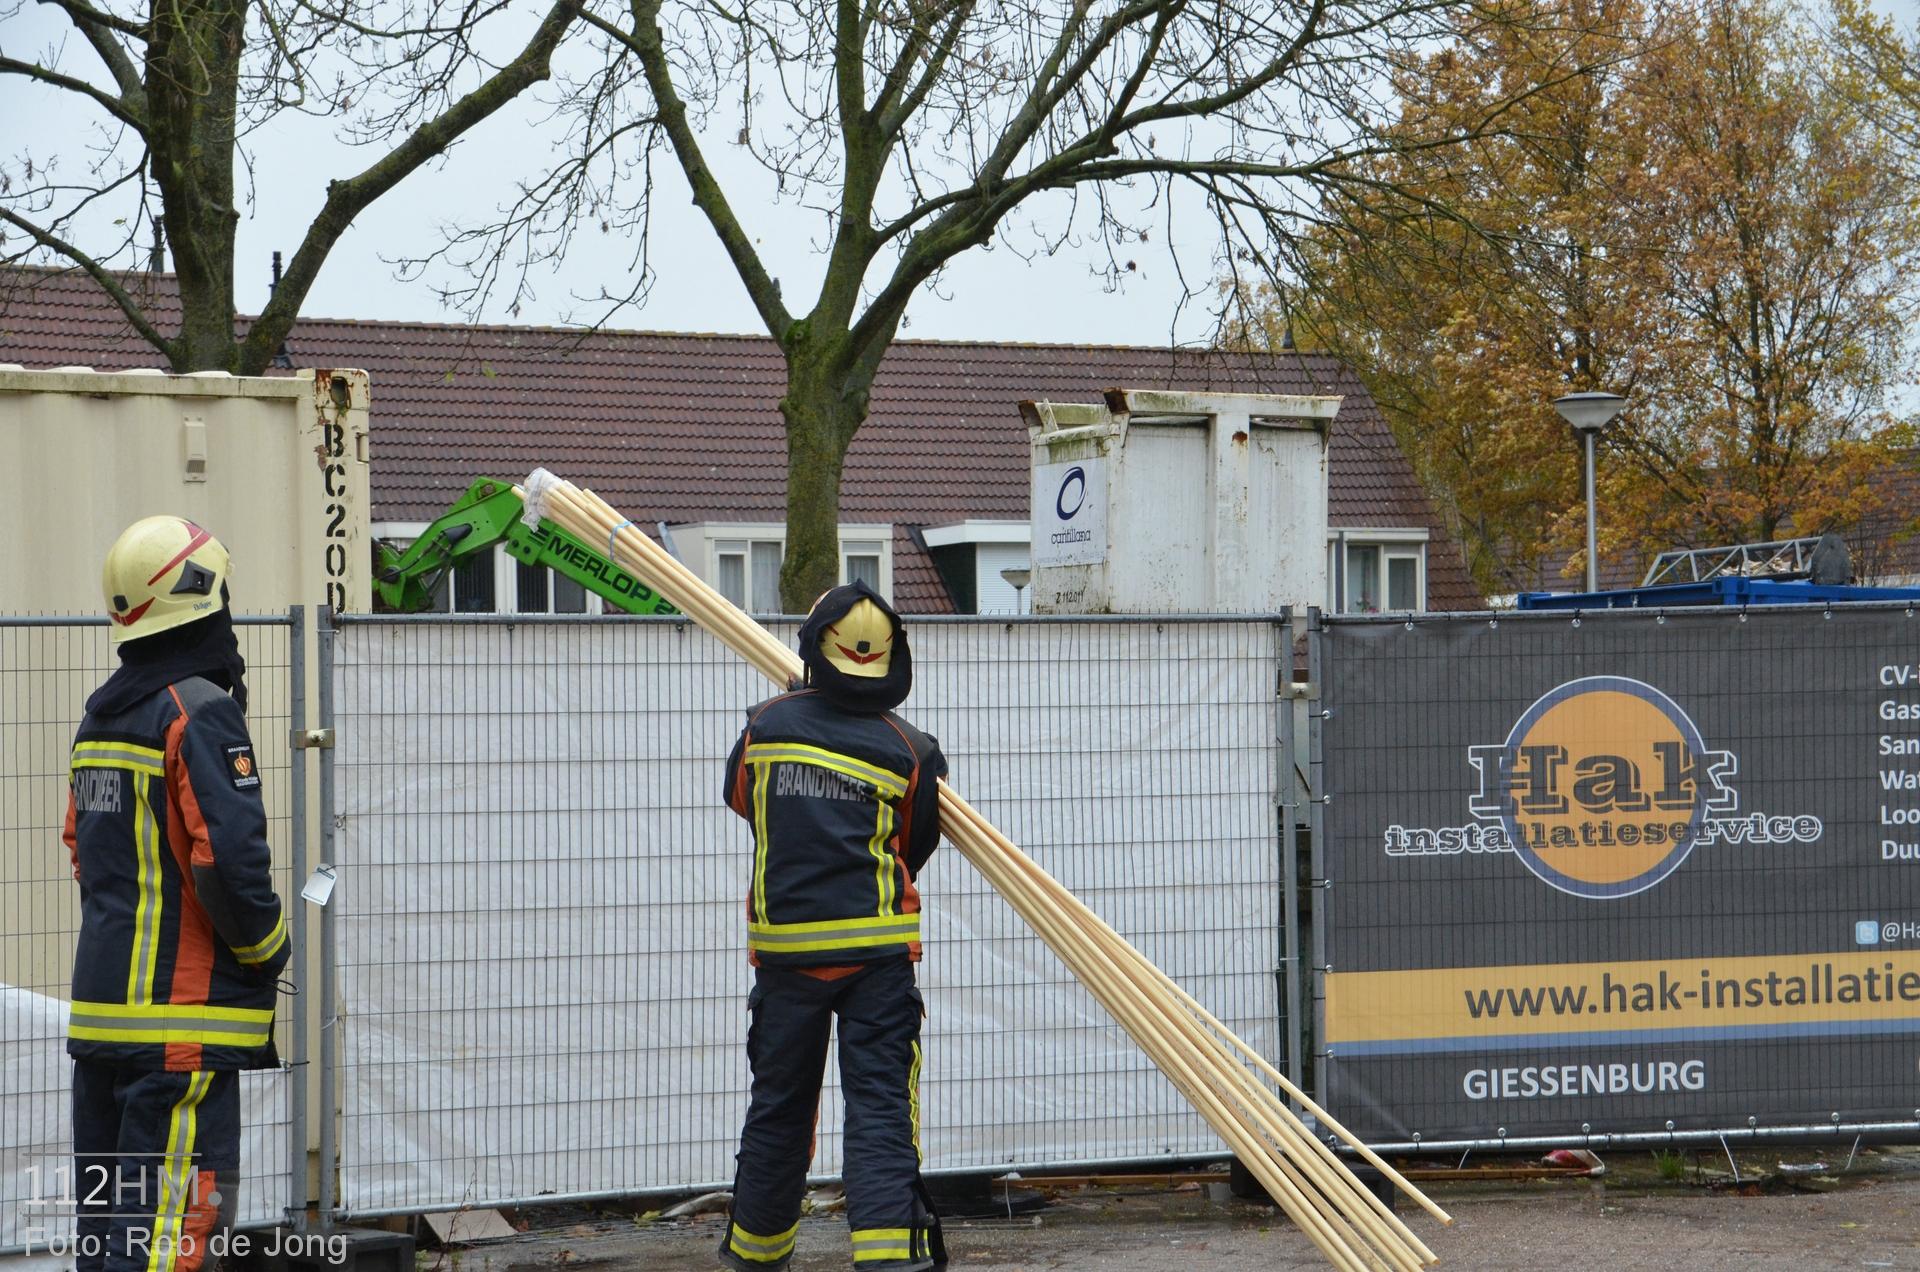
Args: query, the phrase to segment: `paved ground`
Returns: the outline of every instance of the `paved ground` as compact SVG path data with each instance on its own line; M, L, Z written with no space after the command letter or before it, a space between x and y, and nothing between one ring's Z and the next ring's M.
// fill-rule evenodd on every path
M1449 1269L1686 1269L1690 1272L1808 1269L1920 1268L1920 1154L1864 1154L1845 1176L1785 1176L1778 1171L1780 1156L1740 1160L1744 1184L1735 1186L1722 1159L1703 1158L1679 1180L1661 1177L1647 1153L1618 1155L1605 1178L1431 1185L1428 1192L1456 1218L1451 1229L1409 1214L1409 1223ZM1059 1268L1102 1272L1283 1272L1327 1267L1311 1243L1267 1206L1213 1196L1221 1190L1188 1183L1185 1187L1090 1187L1062 1190L1042 1213L1017 1218L948 1223L953 1272L1051 1272ZM591 1266L651 1272L708 1272L723 1220L716 1215L641 1223L630 1215L573 1215L518 1239L448 1255L422 1252L422 1272L485 1272ZM795 1272L849 1269L844 1221L830 1215L802 1221ZM1788 1162L1818 1161L1819 1153L1788 1151ZM1836 1169L1845 1159L1844 1150L1828 1161Z

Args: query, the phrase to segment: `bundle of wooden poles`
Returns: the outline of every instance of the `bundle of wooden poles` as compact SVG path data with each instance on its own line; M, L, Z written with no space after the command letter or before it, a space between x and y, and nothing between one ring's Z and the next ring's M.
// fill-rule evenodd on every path
M1385 1269L1414 1272L1439 1260L1384 1202L1366 1188L1288 1103L1290 1099L1435 1218L1450 1224L1447 1214L1352 1135L942 782L940 796L942 831L1047 944L1186 1098L1297 1225L1310 1236L1333 1266L1355 1272ZM803 670L796 654L714 590L599 497L541 469L520 488L529 525L546 518L588 544L606 544L614 562L657 591L783 689Z

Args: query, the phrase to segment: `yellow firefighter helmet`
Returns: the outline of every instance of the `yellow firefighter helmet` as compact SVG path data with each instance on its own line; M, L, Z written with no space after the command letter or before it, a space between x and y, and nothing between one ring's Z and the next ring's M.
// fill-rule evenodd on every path
M111 622L111 640L115 644L148 637L214 614L225 605L223 590L230 569L227 549L207 531L182 517L164 515L145 518L128 527L108 550L101 582Z
M894 620L874 600L862 599L854 604L845 615L825 628L820 639L821 652L831 665L845 675L877 679L886 677L890 669L895 630Z

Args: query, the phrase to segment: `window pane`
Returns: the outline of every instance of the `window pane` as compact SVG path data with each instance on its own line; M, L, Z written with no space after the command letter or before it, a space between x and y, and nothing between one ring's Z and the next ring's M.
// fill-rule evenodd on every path
M583 585L562 575L556 573L552 575L553 613L576 614L587 612L587 591Z
M848 583L864 582L877 592L880 590L880 559L878 555L848 555L846 559L846 574Z
M493 613L496 609L494 553L490 550L476 554L463 561L452 570L454 611L464 613Z
M1381 609L1380 550L1377 546L1349 546L1347 553L1346 587L1347 593L1346 609L1350 612L1375 613Z
M746 608L746 576L744 555L726 552L718 557L717 580L717 590L736 607Z
M545 568L533 566L516 560L516 595L518 612L525 614L538 614L548 612L548 572Z
M783 552L781 542L757 541L751 544L752 582L752 613L780 613L779 578Z
M1388 609L1395 611L1416 611L1422 608L1419 597L1418 580L1418 558L1410 555L1396 555L1389 558L1387 564L1387 583Z
M435 575L431 591L431 599L427 612L447 613L451 612L452 579L454 571L446 568Z

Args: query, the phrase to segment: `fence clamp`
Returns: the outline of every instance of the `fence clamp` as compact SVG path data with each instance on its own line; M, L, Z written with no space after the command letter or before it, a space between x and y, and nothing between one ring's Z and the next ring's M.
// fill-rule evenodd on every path
M335 744L335 734L332 728L294 730L290 731L290 744L295 750L312 749L332 749Z

